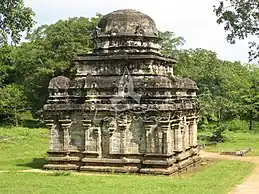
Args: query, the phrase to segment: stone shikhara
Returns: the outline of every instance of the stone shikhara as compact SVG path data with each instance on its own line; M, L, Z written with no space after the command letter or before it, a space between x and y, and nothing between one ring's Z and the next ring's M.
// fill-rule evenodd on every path
M160 46L160 40L159 33L154 22L149 16L134 10L118 10L103 17L93 33L94 47L93 53L87 54L80 54L72 61L78 71L72 79L60 75L49 82L49 98L44 110L45 121L50 130L49 140L48 163L43 168L48 169L105 172L124 172L141 173L170 174L185 170L196 165L200 160L197 143L197 116L199 109L199 105L196 95L197 87L195 82L189 79L173 75L173 68L176 63L176 59L163 57L159 52Z

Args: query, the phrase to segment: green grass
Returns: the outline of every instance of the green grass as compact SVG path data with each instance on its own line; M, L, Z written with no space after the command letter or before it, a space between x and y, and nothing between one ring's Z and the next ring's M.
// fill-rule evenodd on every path
M0 128L0 170L14 170L34 168L41 168L45 161L46 156L46 152L48 149L48 130L44 129L14 128ZM7 140L2 140L5 136Z
M207 146L205 150L208 151L214 152L229 151L236 151L244 148L248 148L251 147L252 149L253 150L245 155L250 156L259 156L259 133L252 133L246 132L248 133L242 132L225 132L225 136L227 137L226 141L224 143L220 143L215 146Z
M172 178L174 177L150 176L124 175L74 175L58 176L49 174L27 173L17 173L13 172L9 173L1 173L0 180L1 184L0 189L0 193L46 193L50 194L65 193L115 193L113 194L122 193L136 193L140 194L155 193L159 193L198 194L204 193L209 194L221 194L228 193L237 183L241 183L245 176L251 172L253 165L250 163L235 161L222 161L208 167L200 172L186 174L180 177Z
M236 185L242 182L245 177L250 173L254 166L253 164L245 162L233 161L221 161L210 164L206 167L196 172L187 173L177 177L150 176L132 175L103 175L97 174L93 175L81 174L80 175L63 172L56 172L52 174L34 173L30 172L24 173L16 170L35 168L41 168L45 161L46 153L48 146L48 142L47 137L48 131L44 129L12 128L0 128L0 170L8 170L8 172L0 172L0 193L40 193L44 194L59 193L92 193L136 193L140 194L151 193L159 193L198 194L202 193L211 194L222 194L227 193ZM11 137L11 139L1 141L1 137Z

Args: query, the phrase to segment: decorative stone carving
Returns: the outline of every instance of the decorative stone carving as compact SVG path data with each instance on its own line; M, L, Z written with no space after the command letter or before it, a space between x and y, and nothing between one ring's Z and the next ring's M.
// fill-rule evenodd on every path
M68 90L69 86L70 79L66 77L62 76L57 76L59 77L56 77L50 80L49 85L49 89L58 90L62 89L64 90Z

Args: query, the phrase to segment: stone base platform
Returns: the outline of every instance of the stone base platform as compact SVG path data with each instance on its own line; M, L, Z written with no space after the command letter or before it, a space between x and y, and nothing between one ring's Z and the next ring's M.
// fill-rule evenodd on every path
M85 153L72 151L73 152L49 152L48 164L44 165L43 169L50 170L72 170L82 172L94 172L117 173L135 173L146 174L165 175L169 175L187 171L199 165L201 161L201 158L197 149L189 149L188 151L171 154L153 154L131 155L120 154L114 155L110 155L114 158L101 158L90 156L85 156Z

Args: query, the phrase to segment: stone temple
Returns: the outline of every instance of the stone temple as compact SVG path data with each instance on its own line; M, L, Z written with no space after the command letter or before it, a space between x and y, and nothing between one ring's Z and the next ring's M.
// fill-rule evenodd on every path
M196 96L197 86L194 81L174 75L173 69L176 63L176 59L164 57L160 52L160 46L161 38L154 22L149 16L135 10L119 10L103 16L93 33L94 51L89 54L78 54L73 63L77 71L73 78L59 76L52 79L49 84L49 98L44 107L45 121L50 130L49 141L48 162L44 167L45 169L85 171L92 172L119 172L164 174L168 175L186 170L199 164L200 158L197 146L197 116L199 109L199 104Z

